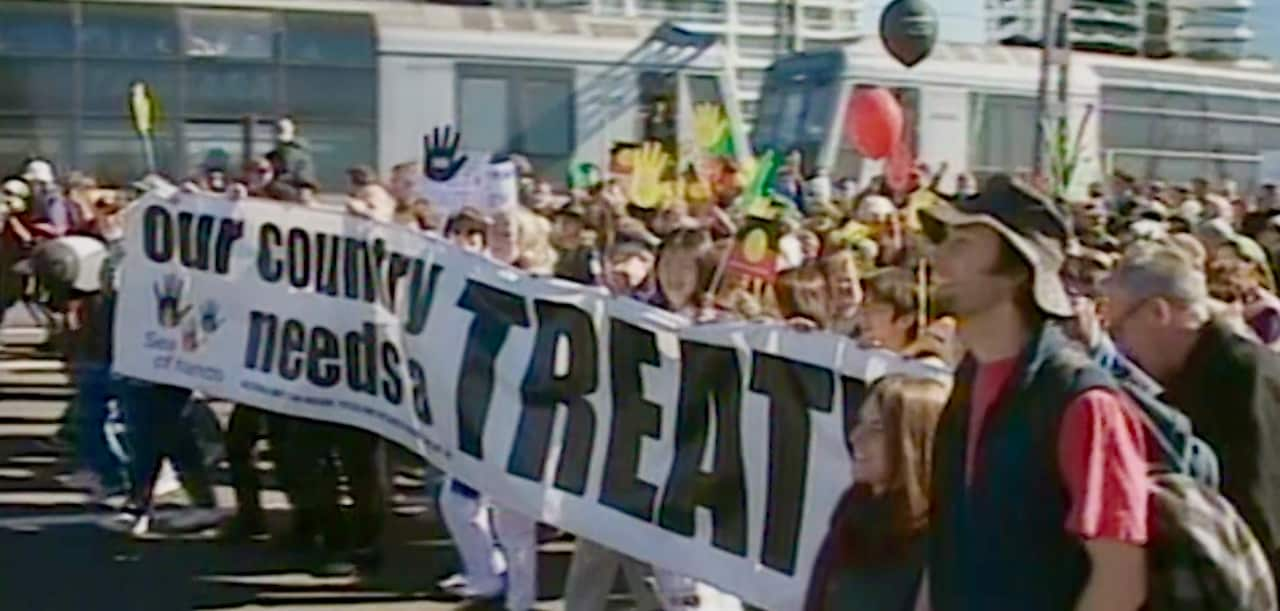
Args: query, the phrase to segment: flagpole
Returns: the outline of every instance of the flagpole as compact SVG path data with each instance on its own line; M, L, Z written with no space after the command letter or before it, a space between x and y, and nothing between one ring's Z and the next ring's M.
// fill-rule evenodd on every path
M144 160L147 168L148 174L156 174L156 168L154 146L152 139L149 133L140 134L143 146Z
M156 164L154 142L152 137L155 118L155 109L151 95L145 82L141 81L135 81L130 85L128 104L133 125L141 140L143 149L144 161L148 174L156 174Z

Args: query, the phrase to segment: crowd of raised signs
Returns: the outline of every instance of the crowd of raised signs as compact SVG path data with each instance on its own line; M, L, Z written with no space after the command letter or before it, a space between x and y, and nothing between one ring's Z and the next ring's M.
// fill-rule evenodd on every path
M747 163L726 156L677 167L672 155L654 144L622 149L609 163L574 165L566 178L541 176L519 154L508 157L519 173L518 206L446 208L423 197L424 165L408 161L384 176L365 166L348 170L347 213L442 236L461 248L529 272L593 285L701 321L741 320L782 323L799 330L842 334L860 343L962 371L974 361L963 313L934 298L939 244L923 228L940 208L967 210L978 224L1022 234L1015 200L1022 196L1046 205L1059 231L1036 229L1033 238L1059 238L1058 259L1002 263L1057 274L1071 311L1043 311L1067 339L1116 375L1142 376L1156 400L1188 417L1191 430L1216 453L1222 491L1272 563L1280 557L1280 366L1270 348L1280 339L1280 300L1275 283L1280 254L1280 199L1272 182L1246 192L1230 181L1159 182L1115 173L1078 200L1046 200L1020 180L996 177L990 183L919 163L905 188L805 174L799 152L768 154ZM29 278L41 270L28 259L40 243L65 235L89 236L113 245L122 237L120 212L135 192L97 185L93 178L36 158L3 184L4 227L0 258L0 312L25 299L50 312L77 391L64 428L70 456L66 484L89 491L94 503L124 495L123 509L106 524L130 536L215 528L232 541L277 538L314 553L318 575L362 575L379 570L383 520L394 500L387 485L392 463L385 442L371 433L236 406L222 442L238 506L218 507L213 494L209 439L222 434L216 419L185 389L118 378L111 374L111 273L129 262L110 256L101 290L52 291ZM890 376L876 384L847 432L856 482L836 510L805 604L811 609L946 609L955 589L925 575L945 575L929 545L940 511L933 439L945 412L979 404L984 372L980 366L972 397L948 398L954 389L937 381ZM440 489L440 514L460 551L458 572L438 586L474 604L521 610L535 605L536 524L494 506L461 482L448 482ZM634 561L589 541L578 541L565 592L566 609L603 609L617 570L623 570L638 608L742 608L732 597L691 579ZM235 170L223 158L178 183L183 190L276 200L283 206L321 205L309 150L290 119L279 121L275 149ZM1132 521L1149 515L1113 498L1128 485L1088 466L1111 463L1114 444L1084 443L1081 457L1062 450L1104 483L1096 494L1073 488L1079 479L1063 462L1067 531L1085 542L1112 540L1142 548L1157 537ZM266 532L254 455L261 436L269 440L279 480L294 508L288 532ZM1144 597L1104 591L1090 579L1064 588L1051 608L1137 609ZM154 518L155 495L171 487L160 466L167 457L180 474L192 508L159 524ZM1205 347L1208 324L1230 330L1232 341ZM116 411L124 423L123 444L110 443ZM997 585L997 591L969 592L970 599L1002 600ZM1095 578L1103 557L1088 547ZM339 501L343 474L352 507ZM1273 591L1255 608L1275 608ZM1111 427L1091 420L1095 438Z

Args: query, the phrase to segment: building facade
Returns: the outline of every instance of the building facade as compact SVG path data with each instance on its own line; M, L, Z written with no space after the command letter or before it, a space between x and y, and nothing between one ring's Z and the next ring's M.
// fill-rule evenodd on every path
M255 133L261 155L270 146L272 118L288 113L295 117L314 152L319 173L326 178L338 176L353 159L372 159L375 154L376 89L375 36L372 18L368 15L259 9L104 2L8 0L0 3L0 102L0 168L12 172L26 157L43 156L63 168L75 167L117 185L147 171L140 141L131 126L126 95L132 82L143 81L148 85L158 111L154 139L157 170L179 176L211 158L239 160L242 156L242 119L249 114L260 118Z
M1182 56L1208 60L1234 60L1244 57L1254 34L1248 23L1253 0L1072 0L1069 39L1075 49L1156 57ZM987 33L992 42L1035 45L1042 39L1043 15L1046 0L987 0Z
M493 0L492 5L513 8L584 10L602 16L639 17L672 21L691 31L719 35L725 50L724 62L734 77L734 87L744 119L751 121L756 115L765 70L779 55L795 51L814 51L840 48L857 40L863 29L864 0Z
M1207 60L1225 60L1238 59L1245 56L1255 35L1251 23L1253 0L1178 0L1170 3L1169 35L1173 52L1178 55Z

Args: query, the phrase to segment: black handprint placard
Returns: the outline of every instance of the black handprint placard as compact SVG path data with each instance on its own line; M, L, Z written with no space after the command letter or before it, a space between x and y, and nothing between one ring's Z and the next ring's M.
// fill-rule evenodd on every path
M460 132L454 130L448 126L434 128L431 135L424 138L424 155L423 166L426 177L430 180L438 182L446 182L454 178L468 159L467 155L458 156L458 149L460 141Z

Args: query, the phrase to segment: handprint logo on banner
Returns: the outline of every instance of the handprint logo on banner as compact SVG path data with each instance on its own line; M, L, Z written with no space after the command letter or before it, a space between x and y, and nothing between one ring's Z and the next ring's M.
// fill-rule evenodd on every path
M670 162L670 155L663 149L661 144L656 142L646 142L632 160L632 170L629 188L629 195L633 204L643 209L656 209L664 202L670 192L670 187L662 182L663 175Z
M457 155L460 141L460 131L456 131L448 126L433 128L431 137L424 137L424 172L428 179L437 182L447 182L453 179L468 159L467 155Z
M180 324L193 307L189 304L184 304L187 288L187 281L175 274L166 274L161 282L157 283L153 287L157 310L157 321L162 328L175 328Z
M207 300L202 306L200 310L200 329L207 334L211 334L217 331L225 322L225 318L221 316L219 304L212 300Z

